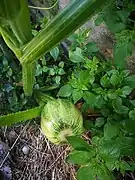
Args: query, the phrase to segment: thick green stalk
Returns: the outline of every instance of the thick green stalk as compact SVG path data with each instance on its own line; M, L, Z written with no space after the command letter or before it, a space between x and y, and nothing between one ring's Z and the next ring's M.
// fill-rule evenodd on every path
M10 28L13 34L17 39L20 45L20 46L25 44L31 40L32 38L32 33L31 29L30 18L28 8L28 4L27 0L0 0L0 25L1 27L5 27Z
M23 55L21 59L22 64L23 63L31 63L38 59L45 53L58 43L67 36L74 31L85 22L96 12L106 3L110 0L76 0L75 0L66 8L53 20L34 38L26 45L22 51L23 51ZM111 1L115 1L113 0L111 0Z
M4 27L0 27L0 32L4 40L7 45L15 54L18 59L20 58L22 54L20 49L19 46L18 42L14 35L6 28Z
M39 107L38 107L24 111L22 111L15 113L2 116L0 116L0 126L8 126L15 123L21 122L32 119L32 118L36 118L36 117L40 116L41 112L43 107L41 106Z
M53 100L55 99L53 97L46 94L38 90L34 92L34 95L36 100L38 104L43 105L41 104L46 104L48 101Z
M23 86L24 92L26 96L31 96L33 91L33 87L35 80L35 67L36 69L35 63L30 63L32 64L28 64L22 65L22 74Z
M29 42L32 38L32 34L30 21L30 17L28 8L28 4L26 0L20 0L20 11L18 15L17 17L16 15L16 18L9 22L9 24L13 33L16 37L18 40L20 44L20 46L25 44Z
M32 38L32 33L30 21L30 17L28 7L28 1L26 0L0 0L0 33L2 34L3 38L8 46L15 54L19 60L22 55L22 51L21 50L23 46L29 42ZM22 65L24 66L22 67L23 71L23 77L24 91L27 96L31 96L34 83L35 67L35 63L32 63L27 66Z

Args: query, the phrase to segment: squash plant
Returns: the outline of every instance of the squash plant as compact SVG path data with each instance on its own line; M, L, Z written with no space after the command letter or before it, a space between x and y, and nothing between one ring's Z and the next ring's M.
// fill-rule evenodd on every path
M81 25L104 5L108 2L105 0L83 0L85 1L80 0L76 0L69 4L70 5L66 8L59 14L50 22L46 26L43 30L41 30L33 39L31 28L29 11L28 10L28 4L27 0L1 0L0 5L0 33L3 38L8 46L13 51L20 62L22 66L22 70L23 78L22 76L24 92L26 96L31 96L33 92L34 79L35 73L35 66L36 66L35 62L45 53L53 47L68 35L71 33ZM39 107L33 110L23 112L19 112L16 114L0 117L0 125L8 125L14 122L21 121L26 119L30 119L38 115L39 115L40 109ZM11 122L8 120L11 119Z
M27 0L2 0L0 3L0 32L3 38L7 44L15 54L19 60L22 66L23 78L23 83L24 91L26 95L31 96L34 83L35 65L35 61L37 61L40 57L68 35L71 33L81 25L104 5L108 2L105 0L83 0L85 1L79 0L74 1L50 22L46 26L36 37L32 38L29 13L28 10L28 5Z

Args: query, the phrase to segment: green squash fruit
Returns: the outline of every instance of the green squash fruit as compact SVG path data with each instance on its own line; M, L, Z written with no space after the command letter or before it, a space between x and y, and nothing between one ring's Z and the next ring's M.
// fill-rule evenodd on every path
M47 102L47 103L42 111L41 116L41 128L43 133L52 143L57 144L61 144L66 142L67 141L66 138L68 136L80 135L83 131L83 120L81 112L70 102L66 100L58 99L54 99L56 100L51 100Z

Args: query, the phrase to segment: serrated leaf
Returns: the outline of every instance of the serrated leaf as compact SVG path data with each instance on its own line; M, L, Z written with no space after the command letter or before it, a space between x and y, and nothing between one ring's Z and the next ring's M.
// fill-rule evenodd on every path
M81 167L77 172L77 180L95 180L95 178L92 173L91 168L91 166L87 166L85 167Z
M51 56L53 57L55 61L58 59L59 55L59 49L60 48L57 47L53 48L50 52Z
M109 122L105 124L104 129L104 137L107 139L111 139L115 137L119 134L120 128L119 130L119 125L112 124Z
M69 84L62 86L59 91L58 94L58 96L64 97L68 97L72 94L73 90L72 86Z
M91 151L91 146L87 143L81 138L76 136L71 136L67 137L67 139L70 145L71 143L72 147L76 150L85 151Z
M94 149L93 152L89 153L91 152L85 151L74 151L69 154L66 160L69 164L70 163L80 165L85 165L89 163L91 159L95 154Z

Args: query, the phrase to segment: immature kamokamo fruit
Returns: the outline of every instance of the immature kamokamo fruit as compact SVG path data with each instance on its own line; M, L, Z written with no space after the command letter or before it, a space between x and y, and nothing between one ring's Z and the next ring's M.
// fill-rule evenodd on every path
M81 112L70 102L66 100L60 99L55 99L47 102L47 103L42 111L41 116L41 128L44 135L53 143L57 144L61 144L66 142L66 138L67 136L80 135L83 131L83 120Z

